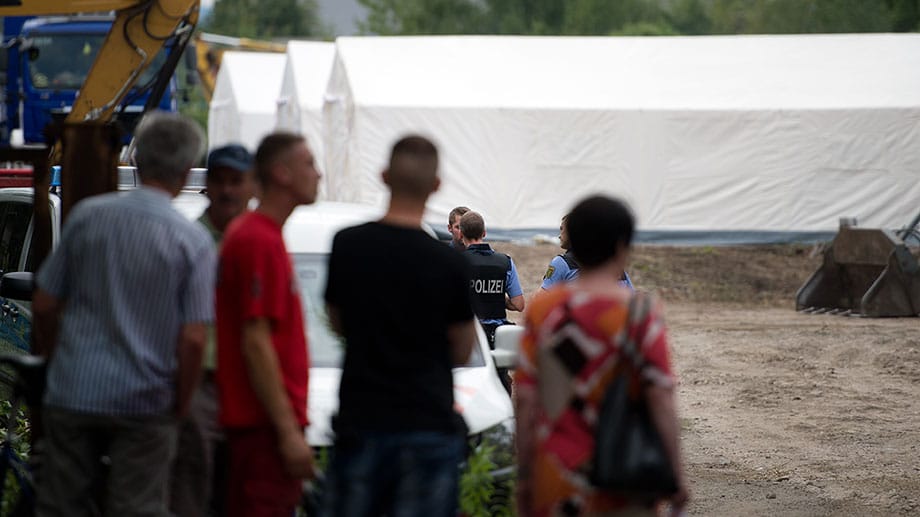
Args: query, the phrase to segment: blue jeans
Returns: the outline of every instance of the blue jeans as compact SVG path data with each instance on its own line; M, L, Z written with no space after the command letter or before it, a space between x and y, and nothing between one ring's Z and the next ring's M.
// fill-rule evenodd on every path
M358 517L386 515L390 517L421 517L456 516L458 502L459 465L465 452L465 436L435 432L359 432L337 437L325 483L324 515L339 517Z

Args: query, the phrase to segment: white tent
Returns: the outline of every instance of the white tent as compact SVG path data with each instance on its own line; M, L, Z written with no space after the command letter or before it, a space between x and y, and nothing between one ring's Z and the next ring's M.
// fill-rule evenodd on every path
M209 106L208 127L209 149L230 143L240 143L253 152L261 139L275 128L277 104L285 61L285 55L280 53L227 51L223 55L212 99Z
M334 43L305 41L288 41L287 50L280 92L277 105L277 128L302 133L307 139L317 163L322 168L324 161L322 131L323 98L327 86L335 52ZM326 189L321 185L321 195Z
M920 34L876 35L556 38L540 37L446 37L340 38L325 105L326 165L330 198L382 205L387 195L378 177L392 142L409 131L432 135L441 148L443 187L429 202L429 217L440 224L454 205L466 205L484 213L488 227L509 229L556 228L561 215L583 195L602 191L623 197L631 204L646 235L734 235L746 239L782 240L835 230L840 216L855 216L863 226L894 227L905 224L917 210L920 197Z

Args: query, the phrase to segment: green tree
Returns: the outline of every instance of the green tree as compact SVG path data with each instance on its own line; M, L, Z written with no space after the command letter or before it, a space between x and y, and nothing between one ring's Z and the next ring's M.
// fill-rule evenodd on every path
M628 36L671 36L680 34L667 22L654 23L654 22L643 21L643 22L630 23L611 33L611 35Z
M710 31L711 34L736 34L745 33L750 24L750 20L753 15L752 10L753 8L752 3L759 3L759 0L753 2L744 0L714 0L709 9Z
M565 23L567 3L565 0L485 0L489 16L497 23L496 32L502 34L525 34L542 35L561 34Z
M857 32L883 32L891 30L891 11L884 1L848 0L775 0L767 2L762 2L758 11L758 18L754 20L749 29L753 33L834 33Z
M910 31L920 32L920 0L887 0L892 14L892 30L895 32L912 32Z
M629 25L645 22L667 25L665 13L660 6L660 0L430 0L358 0L368 9L368 15L361 27L363 32L383 35L402 34L475 34L480 33L536 35L605 35Z
M708 34L711 29L711 21L709 15L708 8L704 0L678 0L673 3L671 8L668 13L671 23L675 30L681 34L694 35Z
M821 33L906 31L920 30L920 0L426 0L359 0L370 12L362 27L365 33L386 34L482 34L581 35L632 34L650 35L683 34Z
M728 34L758 33L762 34L779 33L847 33L905 31L916 30L920 21L920 2L916 0L714 0L709 10L710 32Z
M641 33L653 26L666 27L663 33L675 33L666 20L664 12L656 1L644 0L623 0L612 2L605 0L574 0L567 3L566 21L564 33L575 35L604 35L621 32L626 29L634 31L641 26L646 29L639 29L637 33ZM657 29L653 29L654 33L660 33Z
M317 6L315 0L217 0L209 17L203 25L210 31L231 36L268 39L290 37L311 37L324 36L326 32L319 20Z
M358 25L362 33L384 35L447 34L471 34L491 32L491 27L486 24L485 9L480 3L467 0L358 0L367 10L367 18Z

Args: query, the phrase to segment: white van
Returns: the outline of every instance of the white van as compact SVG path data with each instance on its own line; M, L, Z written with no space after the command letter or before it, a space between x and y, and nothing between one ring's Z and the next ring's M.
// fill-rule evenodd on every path
M367 206L319 201L314 205L297 207L283 228L286 244L299 280L304 307L311 361L308 409L311 425L306 433L311 446L320 447L331 445L333 439L330 423L338 405L338 393L344 344L330 331L324 307L323 292L325 287L328 256L335 233L341 229L379 218L382 213ZM494 360L482 331L478 329L478 342L467 364L454 369L454 390L456 406L463 416L473 436L498 426L509 429L513 413L511 402L497 375ZM32 229L31 216L32 188L0 188L0 263L4 258L4 249L18 256L6 260L7 267L16 266L3 272L29 270L29 246ZM31 312L27 301L0 298L0 352L15 349L27 351L31 332ZM197 219L207 206L208 200L201 192L204 180L200 170L195 172L189 186L174 201L175 208L191 220ZM60 197L51 195L54 244L59 240L60 210ZM16 236L16 242L6 243L3 239ZM509 358L498 355L506 365Z

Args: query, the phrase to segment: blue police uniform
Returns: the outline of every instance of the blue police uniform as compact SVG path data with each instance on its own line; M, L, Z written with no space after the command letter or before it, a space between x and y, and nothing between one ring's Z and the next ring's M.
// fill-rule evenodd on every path
M545 290L558 283L572 281L578 277L578 273L579 267L571 253L567 251L564 255L557 255L552 259L540 287ZM635 290L628 273L624 271L620 284L634 291Z

